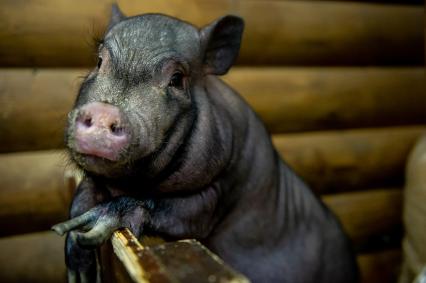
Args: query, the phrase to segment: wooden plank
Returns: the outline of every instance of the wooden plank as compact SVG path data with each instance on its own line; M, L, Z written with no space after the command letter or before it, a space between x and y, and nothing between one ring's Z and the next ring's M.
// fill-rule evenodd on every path
M278 151L284 160L290 164L292 168L310 184L314 191L321 194L354 190L358 188L367 188L394 185L402 185L406 160L409 152L418 137L426 130L424 126L417 127L401 127L322 132L279 135L273 136L273 141Z
M224 79L250 103L264 121L269 130L273 133L344 128L380 126L426 123L425 108L426 100L423 68L236 68ZM87 69L0 69L0 108L2 112L0 116L0 152L47 149L63 147L63 130L66 122L66 114L71 108L81 81L80 77L86 73Z
M0 282L15 283L55 283L66 282L66 270L64 256L64 238L58 236L53 232L43 232L38 233L2 238L0 240Z
M402 190L399 188L387 188L385 189L377 189L360 192L352 192L323 196L322 199L339 218L345 230L350 237L356 251L374 248L376 249L384 240L388 241L396 232L399 237L402 229ZM397 242L400 243L400 237L397 238Z
M68 216L68 208L75 184L74 180L66 166L66 156L64 152L50 151L46 152L41 152L10 154L4 154L0 156L0 231L1 236L45 230L50 229L51 225L65 220Z
M121 261L133 282L172 282L176 283L193 282L225 282L248 283L248 279L225 264L218 256L214 254L196 240L183 240L175 242L166 243L150 247L141 245L135 237L128 229L122 229L114 233L111 240L115 256Z
M401 264L401 252L398 248L393 250L388 250L366 254L362 254L357 257L357 261L360 269L361 283L367 283L390 282L397 282Z
M182 1L178 0L140 1L123 0L117 1L126 14L133 15L145 12L159 12L181 18L200 26L208 23L220 16L231 13L242 16L246 22L246 30L238 63L244 64L336 65L371 65L424 64L423 22L423 7L408 5L388 5L365 3L350 3L323 1L266 1L262 0L246 1L242 0L236 1L219 0L214 2L197 0ZM4 0L0 12L0 66L86 66L95 64L91 43L93 34L102 34L110 13L110 6L113 0L88 1L80 0L71 1L63 0L36 0L24 1Z

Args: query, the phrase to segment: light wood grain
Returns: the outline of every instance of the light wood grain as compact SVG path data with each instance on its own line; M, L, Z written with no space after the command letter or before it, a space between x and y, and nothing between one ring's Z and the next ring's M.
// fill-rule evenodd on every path
M224 79L228 84L239 92L262 118L270 132L275 133L361 127L400 125L413 123L426 123L426 87L423 68L357 68L353 67L329 68L246 68L233 68Z
M245 277L224 263L218 256L214 254L196 240L184 240L152 246L142 246L133 234L127 229L122 229L113 234L111 240L114 254L121 262L132 279L132 282L142 283L155 282L175 283L194 282L207 283L216 282L250 283ZM116 272L109 272L113 274Z
M50 229L52 225L65 220L68 216L68 211L70 202L75 184L74 178L71 173L70 169L67 165L65 152L49 151L47 152L37 152L0 155L0 236L10 235Z
M312 188L316 193L331 193L391 185L402 185L405 165L409 152L420 135L425 132L426 128L419 125L419 127L399 127L351 130L278 135L273 135L273 142L281 156Z
M387 188L385 189L374 189L366 191L343 193L332 195L323 196L323 200L338 217L342 223L343 227L350 237L354 245L355 250L361 249L365 246L370 246L368 241L373 241L380 244L377 238L382 237L382 238L389 237L396 233L401 232L402 228L402 205L403 193L401 188Z
M64 238L57 236L53 231L45 232L35 233L10 237L0 238L0 282L15 283L66 283L66 269L64 255Z
M0 152L47 149L56 149L64 146L64 129L66 125L66 115L71 109L74 100L77 94L77 90L80 82L79 76L85 74L84 70L77 71L71 70L66 71L53 69L40 71L36 69L27 69L23 70L17 69L0 70L0 106L1 110L0 121Z

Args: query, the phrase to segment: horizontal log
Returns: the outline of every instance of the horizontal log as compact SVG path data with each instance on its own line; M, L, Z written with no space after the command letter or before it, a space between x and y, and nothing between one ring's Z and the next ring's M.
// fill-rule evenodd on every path
M355 130L278 135L273 136L273 141L282 158L312 187L315 192L322 194L393 185L402 185L406 160L409 152L418 137L425 132L426 127L403 127L368 129Z
M13 69L3 70L0 70L0 104L2 114L0 117L0 152L7 152L27 150L52 149L63 147L63 130L66 124L66 116L71 108L77 92L79 81L78 77L85 73L83 70L78 71L64 70L51 70L41 71L28 69L24 70Z
M397 188L387 188L385 189L377 189L360 192L352 192L323 196L323 200L338 217L342 223L343 227L350 237L354 245L354 251L360 251L370 249L376 249L386 237L386 242L397 233L397 236L401 235L402 227L402 190ZM399 237L397 237L397 245L401 242Z
M42 232L38 233L2 238L0 240L0 282L15 283L55 283L66 282L66 271L64 257L64 239L51 232Z
M51 225L66 219L68 215L68 208L75 184L74 179L67 169L66 162L66 156L64 152L42 152L10 154L4 154L0 156L0 227L0 236L39 231L49 229Z
M239 59L240 64L344 65L411 64L420 64L424 63L423 20L423 7L408 5L388 5L365 3L350 3L323 1L265 1L261 0L247 1L233 1L221 0L213 2L208 1L192 0L183 2L179 0L141 1L122 0L117 2L128 16L148 12L158 12L174 16L202 26L225 14L237 14L245 19L246 27ZM0 66L86 66L94 64L93 48L90 43L94 34L102 34L109 17L112 0L91 1L41 0L21 1L7 0L2 2L0 13Z
M398 277L400 269L402 256L401 255L401 251L398 249L392 249L373 253L361 254L357 257L357 261L359 266L361 278L360 282L363 283L392 282L397 282Z
M424 75L424 68L360 68L346 67L344 68L234 68L224 79L243 96L262 118L270 132L275 133L344 128L399 125L413 123L426 123L426 103Z
M272 133L359 127L363 127L426 123L424 107L426 101L423 68L240 68L236 68L224 79L238 91L259 114ZM88 71L85 69L0 69L0 108L2 112L0 116L0 152L59 148L63 146L63 129L66 122L66 114L72 106L81 78Z

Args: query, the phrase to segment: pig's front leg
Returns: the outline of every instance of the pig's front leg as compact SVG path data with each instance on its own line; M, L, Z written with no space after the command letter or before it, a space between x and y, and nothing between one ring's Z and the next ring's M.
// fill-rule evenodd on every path
M65 246L65 252L66 262L68 269L68 282L93 282L97 280L98 274L96 258L96 250L84 248L80 245L78 243L76 238L78 234L76 231L72 231L67 234ZM80 184L77 189L73 199L70 211L70 217L73 218L78 217L91 209L101 202L104 202L110 198L106 191L97 187L91 179L85 178ZM58 224L52 227L58 234L62 235L69 231L68 225Z
M120 196L103 203L97 205L88 211L81 215L59 224L55 225L53 229L59 234L63 234L67 232L74 232L76 241L79 245L88 249L97 247L110 238L113 232L120 228L129 228L136 236L140 236L144 221L148 217L145 208L149 201L144 201L125 196Z
M55 229L60 235L73 230L76 234L76 240L81 246L89 248L98 246L110 238L113 232L120 228L129 228L135 236L139 238L142 234L142 230L150 230L151 232L163 234L176 238L203 238L207 236L221 216L226 206L224 203L220 208L217 207L220 191L215 185L202 190L181 196L173 196L169 197L163 196L150 199L137 199L127 196L122 196L113 198L107 202L101 203L97 205L85 213L79 216L62 223L55 225Z
M96 248L109 238L115 230L123 227L127 227L136 235L140 235L142 226L142 222L144 218L143 202L127 197L117 197L97 205L86 212L65 222L57 224L53 228L57 233L62 235L68 232L66 247L66 260L68 268L68 274L69 282L100 282L100 269L97 265Z
M72 231L76 232L76 240L81 246L89 248L98 246L110 238L113 232L120 228L129 228L135 236L139 238L142 234L142 230L150 230L151 232L163 234L176 238L203 238L208 235L215 224L220 217L222 209L218 209L217 205L219 193L218 189L214 187L210 187L201 191L191 194L182 196L164 197L141 200L126 196L115 197L108 201L97 205L85 213L79 216L62 223L55 225L55 230L60 234Z
M189 238L193 238L202 239L208 236L217 222L222 217L228 206L226 201L221 202L220 206L217 205L222 191L216 183L202 190L180 196L164 197L156 200L155 204L150 211L150 216L145 224L151 232L169 236L176 239Z
M145 228L158 233L168 235L175 238L203 238L207 236L218 219L219 215L217 207L218 194L216 189L209 188L200 192L180 197L161 198L140 200L125 196L116 197L106 202L97 205L88 211L78 216L67 221L54 226L54 230L61 234L68 232L73 247L75 246L79 248L83 251L90 251L101 244L109 238L115 230L126 227L130 229L135 236L139 238ZM87 277L89 280L80 280L90 282L94 281L92 273L79 269L78 274L79 278ZM89 262L92 265L97 262ZM87 260L87 256L82 258ZM80 268L84 266L84 262Z

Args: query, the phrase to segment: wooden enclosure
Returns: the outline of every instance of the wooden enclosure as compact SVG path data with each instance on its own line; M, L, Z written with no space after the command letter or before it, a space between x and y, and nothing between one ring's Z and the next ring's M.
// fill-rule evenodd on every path
M152 1L118 0L119 7L128 15L159 11L202 26L225 14L234 14L244 17L246 24L241 51L237 64L223 79L241 94L259 115L272 135L273 142L280 154L338 216L351 239L356 252L363 282L396 282L401 262L402 214L402 200L405 164L409 153L418 137L426 131L426 103L424 57L424 6L421 0L298 1L294 0L164 0ZM0 4L0 224L0 282L58 282L66 280L62 246L63 239L45 231L52 225L66 218L75 183L73 165L69 163L63 143L63 130L82 78L95 63L93 37L101 37L109 17L112 0L85 1L81 0L29 0L25 1L3 0Z

